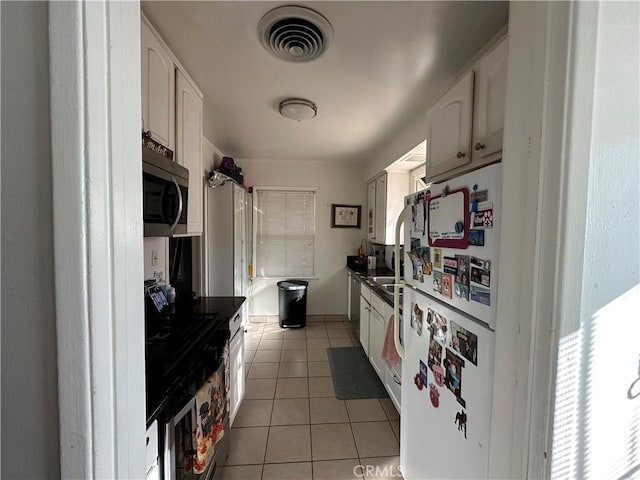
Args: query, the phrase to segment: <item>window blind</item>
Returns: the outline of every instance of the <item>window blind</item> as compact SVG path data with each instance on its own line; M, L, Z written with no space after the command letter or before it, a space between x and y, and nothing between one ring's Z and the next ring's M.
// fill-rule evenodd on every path
M313 277L315 272L314 265L315 235L315 211L316 195L313 191L265 190L256 190L256 277Z

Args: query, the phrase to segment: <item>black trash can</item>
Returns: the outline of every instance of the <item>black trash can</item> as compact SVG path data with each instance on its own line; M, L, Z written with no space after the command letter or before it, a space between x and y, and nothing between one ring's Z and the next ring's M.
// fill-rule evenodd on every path
M300 280L291 279L277 282L279 293L279 325L283 328L298 328L306 326L306 318L307 292L308 282Z

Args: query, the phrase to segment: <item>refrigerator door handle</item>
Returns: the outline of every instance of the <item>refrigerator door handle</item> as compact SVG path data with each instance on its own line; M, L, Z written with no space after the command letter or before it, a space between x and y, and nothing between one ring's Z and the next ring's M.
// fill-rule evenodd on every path
M394 341L395 347L401 359L405 359L405 351L403 346L400 341L399 333L399 317L399 290L401 286L400 275L400 268L395 268L394 295ZM397 264L401 266L400 245L400 230L408 215L411 207L406 205L396 220L394 254Z

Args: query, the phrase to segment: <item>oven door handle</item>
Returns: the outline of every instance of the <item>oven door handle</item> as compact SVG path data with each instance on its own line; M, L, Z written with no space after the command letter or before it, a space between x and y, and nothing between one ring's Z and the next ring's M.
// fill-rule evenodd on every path
M178 197L178 212L175 220L170 227L170 231L173 233L177 226L180 221L182 215L183 207L183 200L181 191L180 186L174 176L170 178L175 185L177 189Z

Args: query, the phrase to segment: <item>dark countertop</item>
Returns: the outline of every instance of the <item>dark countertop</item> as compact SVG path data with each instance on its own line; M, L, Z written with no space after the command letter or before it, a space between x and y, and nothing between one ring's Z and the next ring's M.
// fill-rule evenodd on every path
M161 413L171 393L177 389L190 364L189 360L202 343L216 337L228 340L229 332L229 320L245 302L245 297L201 297L194 300L174 304L161 314L147 314L146 323L146 348L145 352L146 372L147 424L151 423Z
M360 265L354 262L355 257L347 256L347 269L353 273L355 277L359 279L361 283L365 283L376 295L385 301L388 305L393 306L393 294L382 288L372 280L372 277L389 276L393 276L395 275L394 271L386 267L380 267L373 270L368 270L366 264ZM400 299L402 299L402 290L400 294ZM400 305L400 310L402 310L402 305Z

